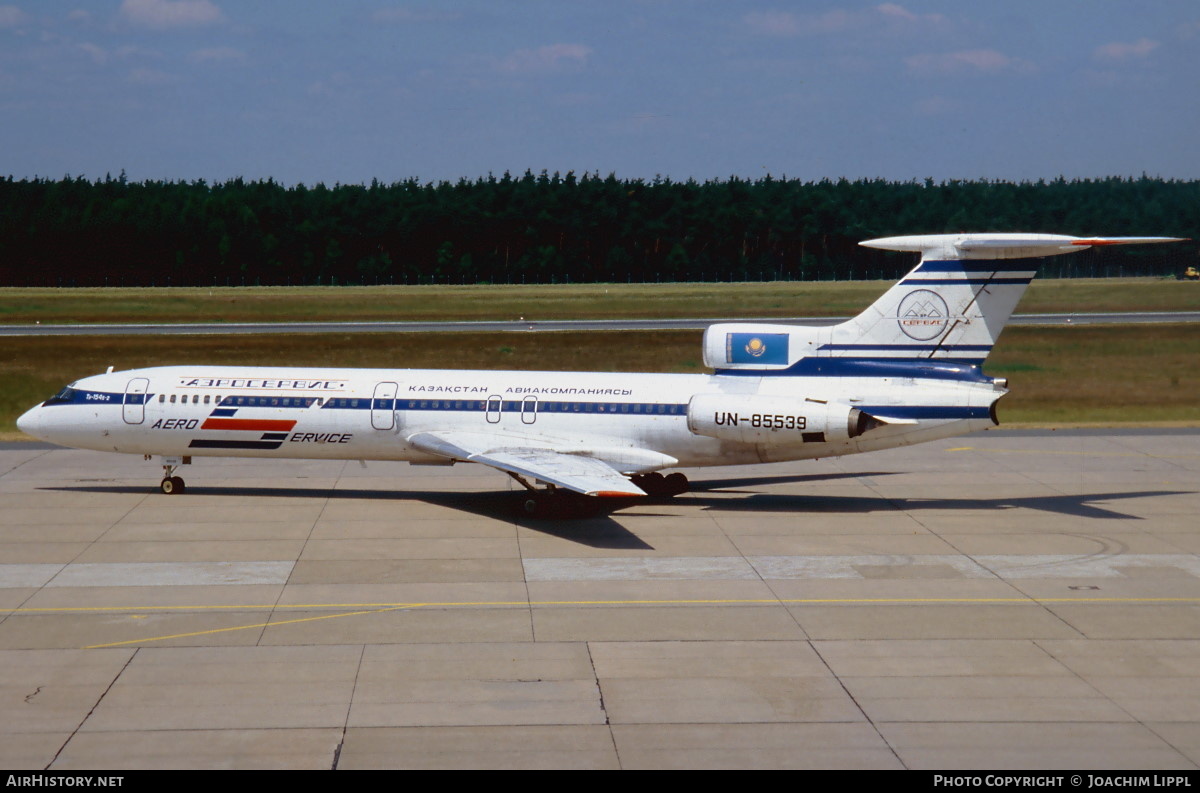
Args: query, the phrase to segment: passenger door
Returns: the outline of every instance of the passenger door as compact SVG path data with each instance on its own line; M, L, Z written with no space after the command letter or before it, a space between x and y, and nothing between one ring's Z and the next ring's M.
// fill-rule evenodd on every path
M382 430L392 430L395 425L395 419L396 397L399 386L394 382L380 382L375 386L371 407L371 421L373 429Z
M144 421L145 413L145 405L149 383L148 378L134 378L128 382L123 400L123 419L126 424L140 424Z

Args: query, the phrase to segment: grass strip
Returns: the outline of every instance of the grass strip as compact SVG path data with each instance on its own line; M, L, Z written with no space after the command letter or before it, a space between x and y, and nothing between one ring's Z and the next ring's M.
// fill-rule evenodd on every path
M330 287L104 288L0 288L0 324L64 323L172 323L207 322L518 320L637 318L848 316L863 310L892 285L891 281L860 282L805 282L662 284L517 285ZM1200 310L1200 283L1148 278L1121 279L1055 279L1034 281L1018 308L1022 313L1045 313Z

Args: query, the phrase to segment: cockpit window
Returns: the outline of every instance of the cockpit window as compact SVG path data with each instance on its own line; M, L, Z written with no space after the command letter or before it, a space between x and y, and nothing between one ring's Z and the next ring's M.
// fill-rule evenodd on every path
M77 390L72 387L73 384L64 387L57 393L44 403L46 405L60 404L72 402Z

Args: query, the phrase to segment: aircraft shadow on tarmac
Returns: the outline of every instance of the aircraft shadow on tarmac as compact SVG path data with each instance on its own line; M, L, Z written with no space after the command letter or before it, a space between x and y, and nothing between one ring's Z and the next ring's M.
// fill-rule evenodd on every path
M816 483L842 479L867 479L891 475L896 472L835 473L731 478L692 481L690 492L678 497L677 505L730 513L793 512L799 517L808 514L856 514L929 510L971 510L984 512L1012 509L1028 509L1090 519L1144 519L1098 505L1103 502L1168 495L1184 495L1193 491L1136 491L1005 498L931 498L837 495L806 493L765 493L744 489L782 484ZM188 488L191 495L350 499L400 501L409 499L498 520L510 521L529 530L601 549L654 550L650 545L613 517L631 507L669 507L673 499L574 499L574 507L557 518L532 518L520 511L527 494L523 491L434 491L214 486L199 485ZM60 486L42 489L75 492L146 493L145 486L115 485ZM675 516L672 510L637 512L638 519Z
M1120 519L1143 520L1142 516L1120 512L1094 503L1137 498L1190 494L1195 491L1160 491L1156 490L1028 497L1024 498L926 498L841 496L813 494L751 494L742 499L723 499L700 496L691 498L691 503L713 510L748 512L761 511L790 511L798 513L831 513L844 514L877 512L935 510L986 511L1014 509L1029 509L1089 519Z

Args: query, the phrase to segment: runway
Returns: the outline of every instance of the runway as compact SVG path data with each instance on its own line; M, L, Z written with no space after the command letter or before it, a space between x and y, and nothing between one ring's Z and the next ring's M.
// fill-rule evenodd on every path
M581 521L518 519L512 481L487 467L200 459L185 469L186 495L158 493L159 466L130 457L21 444L0 445L0 766L49 770L163 767L410 768L1197 768L1200 756L1200 431L996 431L914 447L817 462L690 471L694 492L669 501L641 502Z
M632 319L520 321L372 322L218 323L138 324L22 324L0 325L0 336L107 335L219 335L321 333L402 333L573 331L596 330L702 330L712 324L732 322L826 326L846 321L850 317ZM1187 312L1150 312L1013 315L1009 325L1057 325L1190 323L1200 322L1200 311Z

